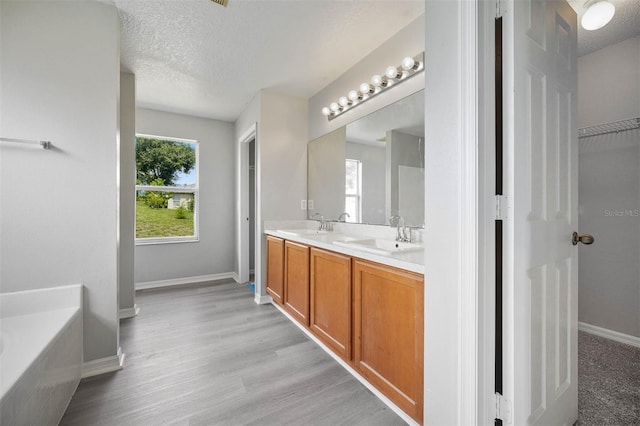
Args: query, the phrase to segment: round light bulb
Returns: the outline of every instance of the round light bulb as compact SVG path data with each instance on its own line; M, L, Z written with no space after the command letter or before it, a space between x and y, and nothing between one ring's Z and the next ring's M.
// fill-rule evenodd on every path
M338 102L342 107L346 107L350 105L350 101L346 97L342 96L344 97L340 97Z
M325 116L329 116L331 114L331 110L327 107L323 107L322 110L322 114Z
M375 87L386 87L387 85L387 79L379 75L375 75L372 77L371 84Z
M581 19L581 24L584 29L590 31L600 29L610 22L615 13L615 6L608 1L599 1L591 5L584 14Z
M416 70L419 66L419 62L416 62L414 58L410 57L407 57L402 60L401 66L403 70L407 71L412 70Z
M335 112L334 113L339 111L340 107L337 102L332 102L329 107L331 111Z
M348 94L348 98L353 102L358 101L356 100L361 100L361 97L359 93L355 90L351 90Z
M399 78L401 75L402 74L398 72L397 68L393 66L389 66L386 70L386 73L385 73L388 78L393 79Z
M363 94L369 94L373 93L373 89L369 83L362 83L360 86L360 92Z

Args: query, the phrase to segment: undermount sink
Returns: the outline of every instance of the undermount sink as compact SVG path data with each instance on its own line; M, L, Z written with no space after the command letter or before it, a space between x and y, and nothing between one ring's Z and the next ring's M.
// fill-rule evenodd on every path
M289 229L285 230L277 230L277 232L296 236L305 236L314 235L327 234L328 231L324 230L310 229Z
M424 250L423 246L417 244L383 239L361 239L359 240L339 240L332 242L337 245L344 247L352 248L376 254L389 255L420 251Z

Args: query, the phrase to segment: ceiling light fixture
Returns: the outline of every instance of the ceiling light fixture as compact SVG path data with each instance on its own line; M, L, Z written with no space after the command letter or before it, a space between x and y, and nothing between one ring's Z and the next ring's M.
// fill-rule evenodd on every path
M581 19L581 26L586 30L590 31L600 29L609 23L615 14L615 6L610 2L606 0L602 1L598 1L586 2L585 7L588 3L587 9Z
M344 96L340 98L338 102L343 108L345 108L351 105L353 103L346 97Z
M322 114L331 120L344 112L353 108L376 96L386 90L410 78L424 70L424 51L415 57L407 57L402 60L400 67L391 66L387 68L384 75L374 75L370 82L365 82L360 85L358 90L353 90L349 91L347 97L343 96L339 98L338 102L333 102L327 107L322 107Z
M375 87L385 87L388 85L388 81L386 78L379 75L375 75L372 77L371 84Z
M370 84L366 82L360 85L359 90L360 88L360 93L363 97L367 95L370 95L375 93L375 88Z
M389 66L386 70L385 75L390 79L400 79L403 75L403 74L397 67L393 66Z
M362 94L359 92L355 90L351 90L348 94L348 98L353 102L361 101L363 98Z

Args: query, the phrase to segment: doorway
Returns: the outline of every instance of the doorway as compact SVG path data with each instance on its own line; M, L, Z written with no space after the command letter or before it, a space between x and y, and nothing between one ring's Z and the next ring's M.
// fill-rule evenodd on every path
M545 140L543 144L530 150L532 172L542 171L545 179L531 180L531 205L539 208L528 213L532 220L547 221L560 217L569 202L577 214L575 230L595 236L595 245L578 244L579 261L578 268L565 267L562 257L556 263L541 267L539 258L534 259L528 275L514 281L514 293L530 280L529 303L515 303L511 316L517 320L522 311L534 305L522 328L530 336L519 340L516 332L514 349L530 344L532 351L522 368L513 368L521 383L530 379L530 384L514 391L514 396L526 395L514 404L522 414L522 406L529 410L523 420L532 423L543 420L549 401L577 384L580 390L589 382L581 370L571 381L561 379L585 360L584 341L594 341L586 332L607 338L593 347L593 352L601 353L616 340L631 346L611 350L610 355L624 359L634 346L640 347L640 173L640 37L635 36L586 53L578 40L575 63L577 89L576 115L570 129L577 141L566 153L566 144L548 145L558 132L535 133L537 129L546 129L559 123L566 126L572 117L547 119L530 127L533 140ZM588 424L629 423L629 417L616 417L617 421L612 421L612 414L620 408L638 412L638 403L625 403L623 394L618 401L606 385L613 383L620 388L631 390L637 401L638 377L634 386L625 386L624 362L620 362L605 375L598 371L603 387L579 392L580 420L586 409L591 411ZM529 92L542 94L529 103L541 111L570 107L565 90L548 97L547 87L555 88L540 71L542 67L528 66L525 70ZM577 179L578 196L575 200L564 191L545 198L551 186L568 174ZM577 275L576 294L565 304L567 289L557 285L559 277ZM573 320L574 314L582 334L569 344L565 318ZM559 161L568 156L575 159L574 166L566 167ZM536 230L531 241L550 241ZM569 26L559 22L556 14L557 34ZM535 44L536 31L529 30L526 35ZM561 234L563 243L570 241L571 232ZM640 360L640 352L635 351L635 364ZM561 126L556 126L559 132L568 132ZM553 321L561 327L548 327ZM576 355L568 357L565 348ZM555 372L554 376L544 376L549 371ZM584 399L585 395L593 397L589 402ZM595 420L597 413L606 416ZM579 241L588 244L588 237ZM567 341L565 347L556 343ZM525 246L521 237L517 242Z
M580 247L580 270L579 328L615 340L626 340L628 344L640 345L640 236L640 94L640 35L580 56L578 60L578 88L581 101L578 109L580 226L595 237L594 245ZM627 66L630 57L636 68Z
M256 183L255 150L255 137L248 144L249 157L248 160L248 182L249 186L248 203L248 214L247 216L249 224L249 261L248 265L249 269L249 282L254 285L255 257L256 227L255 215L256 207Z
M238 281L242 283L254 283L253 273L255 272L256 254L256 225L259 221L258 204L259 189L258 178L259 174L258 157L257 123L254 123L238 140L238 163L237 221L237 237Z
M640 245L640 89L640 36L635 36L594 51L582 52L578 59L578 94L580 101L578 108L579 192L579 227L595 237L594 245L580 245L578 325L579 367L579 420L581 424L637 424L640 420L640 377L636 374L640 359ZM610 30L618 30L614 19L608 26Z

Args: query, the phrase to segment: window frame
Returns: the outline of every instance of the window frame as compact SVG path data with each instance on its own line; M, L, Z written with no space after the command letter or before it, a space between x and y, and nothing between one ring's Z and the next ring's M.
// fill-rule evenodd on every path
M357 210L354 218L349 218L345 221L357 223L360 223L362 218L362 160L346 158L345 161L345 167L347 162L352 162L357 164L357 189L355 194L349 194L345 188L345 212L346 210L346 200L350 198L355 199L356 203L356 208Z
M149 237L141 238L135 237L135 246L165 244L199 242L199 205L200 201L199 178L200 173L199 166L199 140L163 136L140 133L135 134L137 144L137 138L143 138L156 139L164 141L185 143L195 145L195 187L154 186L152 185L135 185L136 202L137 200L137 191L150 191L194 194L194 207L193 211L194 219L194 235L190 236L181 236ZM134 222L135 227L137 224L137 213ZM137 175L137 157L136 159L136 177Z

